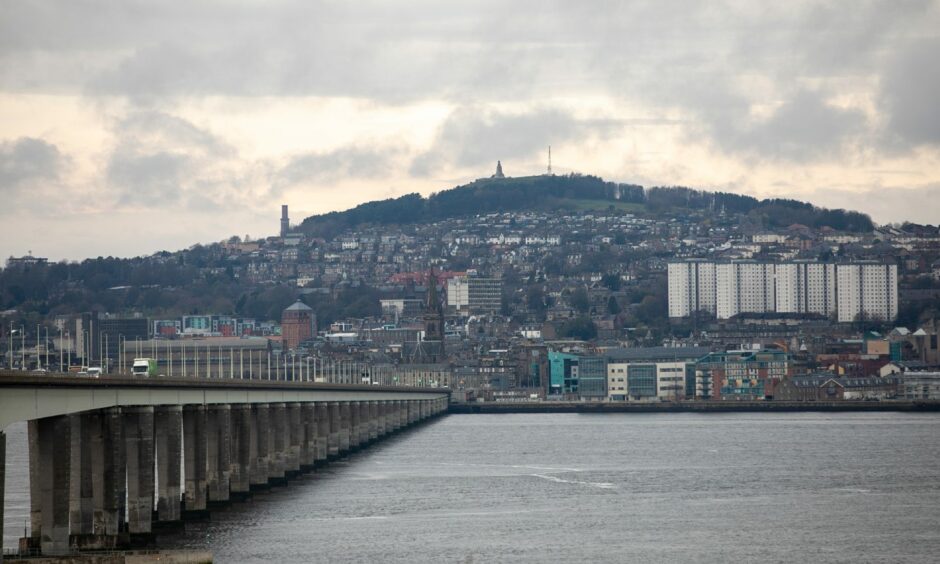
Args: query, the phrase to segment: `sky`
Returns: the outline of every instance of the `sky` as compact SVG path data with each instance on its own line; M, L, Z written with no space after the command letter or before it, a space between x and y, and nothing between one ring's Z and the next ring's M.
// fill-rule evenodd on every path
M54 260L141 255L239 236L262 237L278 233L280 204L289 204L293 224L307 216L413 192L425 195L492 174L498 159L509 177L544 173L550 144L554 173L592 173L613 181L652 185L680 185L768 197L788 197L866 212L877 222L940 223L940 0L789 2L598 1L272 1L0 0L0 257L31 253Z

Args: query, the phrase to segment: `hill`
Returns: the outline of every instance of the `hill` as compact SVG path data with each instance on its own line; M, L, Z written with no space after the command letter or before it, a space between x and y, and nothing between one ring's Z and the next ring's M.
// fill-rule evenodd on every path
M498 179L482 179L423 197L415 192L396 198L365 203L345 211L312 216L303 220L298 230L308 235L330 238L345 230L366 224L383 225L418 223L486 213L531 210L580 210L613 208L638 213L657 215L691 211L756 215L768 227L783 227L797 223L816 228L825 227L847 232L870 232L874 226L869 216L858 212L820 208L808 203L790 199L759 199L746 195L696 190L684 187L659 187L645 188L638 185L609 182L595 176L574 174L563 176L534 176Z

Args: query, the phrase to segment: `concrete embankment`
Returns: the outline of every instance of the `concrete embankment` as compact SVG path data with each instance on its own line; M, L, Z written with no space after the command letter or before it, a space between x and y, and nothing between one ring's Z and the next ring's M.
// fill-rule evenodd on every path
M736 412L779 412L824 411L830 412L873 411L940 412L940 400L893 400L889 401L693 401L667 402L555 402L551 401L531 402L492 402L457 404L451 404L448 412L454 414L543 413L664 413L687 412L703 413Z

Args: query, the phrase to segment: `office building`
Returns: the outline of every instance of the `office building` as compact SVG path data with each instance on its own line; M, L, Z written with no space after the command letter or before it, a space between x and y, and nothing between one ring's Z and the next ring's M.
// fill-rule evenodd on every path
M502 279L493 277L467 276L455 276L447 281L447 305L450 310L460 315L491 314L499 312L501 308L502 292Z

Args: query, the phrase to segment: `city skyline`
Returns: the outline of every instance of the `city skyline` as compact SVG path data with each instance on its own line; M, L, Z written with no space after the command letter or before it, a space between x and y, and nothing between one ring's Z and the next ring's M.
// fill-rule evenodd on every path
M679 3L602 3L592 6L410 3L406 6L281 3L252 3L221 9L216 4L96 5L52 2L10 5L0 28L0 188L4 198L0 254L74 259L102 255L132 256L240 235L276 235L278 205L289 203L295 219L411 192L430 193L491 174L499 159L508 177L544 173L551 144L554 172L597 174L610 180L805 199L817 205L866 211L879 223L909 220L926 224L938 216L940 117L933 102L940 93L940 72L931 60L940 45L940 10L936 1L754 6L748 4L698 8Z

